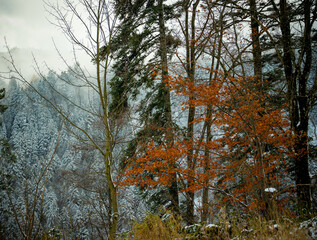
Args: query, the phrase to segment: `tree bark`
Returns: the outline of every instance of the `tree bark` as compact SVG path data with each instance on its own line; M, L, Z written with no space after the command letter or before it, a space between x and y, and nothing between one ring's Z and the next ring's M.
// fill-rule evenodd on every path
M289 112L291 123L291 127L295 135L296 139L294 147L295 153L294 164L295 170L296 192L298 200L298 206L300 211L309 211L311 207L310 186L310 181L308 165L308 123L309 119L308 115L309 111L308 95L307 90L307 81L309 76L311 65L311 30L310 15L311 1L304 1L304 17L305 21L304 38L301 48L305 55L300 56L299 61L301 61L301 57L305 59L304 64L294 64L295 55L292 51L293 45L292 47L290 24L290 15L289 6L286 0L281 0L279 4L280 6L280 25L282 33L283 54L284 71L288 88L287 97L289 108Z
M259 40L260 35L259 30L258 15L256 3L256 0L250 0L249 4L250 4L251 25L252 47L253 60L254 68L254 74L256 78L260 81L262 81L262 59L261 55L260 38Z
M159 12L159 29L160 47L159 45L160 52L162 72L162 83L164 94L164 108L166 119L166 127L167 143L169 148L173 146L173 128L171 108L170 89L169 85L166 79L168 76L167 49L166 40L166 36L164 18L164 9L163 0L158 0ZM176 172L170 174L171 185L168 189L172 206L171 207L174 212L178 214L179 212L179 202L178 191L177 176ZM172 162L170 168L173 169L176 167Z
M202 205L203 205L201 221L203 222L207 222L208 217L209 213L209 186L208 188L209 179L207 178L205 179L204 180L204 184L206 184L207 185L203 188ZM212 106L210 105L208 106L207 107L206 120L205 125L206 123L206 141L207 143L211 141L212 137L211 132L211 119L212 113L211 115ZM204 170L204 177L209 172L210 154L210 149L207 147L205 147L205 151Z
M189 2L185 3L185 29L186 51L186 69L188 81L194 83L195 79L196 57L196 27L195 23L196 19L196 11L200 0L194 1L191 18L189 21L189 14L190 8ZM190 104L188 113L187 128L187 141L190 146L187 155L187 161L189 170L189 175L187 181L187 186L190 187L192 182L194 181L193 176L195 169L195 160L193 156L193 152L194 122L196 109L194 105ZM195 195L194 191L186 191L186 206L187 204L186 213L186 222L189 224L194 224L194 199ZM190 94L189 99L190 103L195 99L194 94ZM191 29L191 34L188 33ZM189 23L192 25L189 27Z

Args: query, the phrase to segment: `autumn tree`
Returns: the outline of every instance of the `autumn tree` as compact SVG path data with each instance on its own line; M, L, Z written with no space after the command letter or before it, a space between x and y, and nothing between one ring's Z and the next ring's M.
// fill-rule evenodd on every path
M272 100L270 94L275 91L268 89L269 84L262 80L261 49L256 44L259 38L258 26L250 27L251 41L239 33L239 23L246 19L249 15L244 14L234 3L230 4L203 5L206 10L206 15L211 18L215 13L219 18L218 22L206 18L206 25L196 30L195 25L195 18L199 15L197 10L193 11L196 2L192 2L193 6L184 4L184 21L180 21L184 35L185 57L178 57L184 68L184 72L177 70L167 80L177 95L187 100L183 102L188 115L187 128L185 132L186 137L177 135L174 147L168 150L164 144L151 142L145 147L145 153L131 163L127 172L127 183L153 187L168 184L167 172L177 172L180 190L187 193L187 207L186 222L193 223L193 206L194 192L204 188L204 203L206 207L208 200L207 196L209 188L222 194L225 201L229 200L236 203L246 209L261 211L265 208L264 193L266 188L271 186L284 187L283 176L287 175L285 159L293 156L290 147L293 142L292 134L287 131L288 121L286 114L282 107L278 107L269 104ZM249 48L253 48L254 58L254 77L248 70L248 52ZM208 53L211 58L211 64L200 64L199 59L201 53ZM151 177L140 177L145 172L151 173ZM169 168L168 163L175 164L176 168ZM216 180L219 185L211 184L212 180ZM218 35L211 30L210 26L214 27ZM211 7L218 6L218 12ZM219 133L222 137L212 138L213 134L219 137ZM164 159L159 163L154 159ZM239 45L240 39L245 45ZM200 127L202 134L197 134Z
M202 78L205 78L206 74L199 71L200 64L203 65L205 53L212 48L211 52L213 53L212 60L213 67L218 68L220 60L216 59L219 53L217 42L217 30L220 30L219 35L222 36L222 26L217 24L223 22L223 12L222 8L214 9L215 4L208 1L184 1L181 3L183 15L177 19L181 31L179 37L183 41L182 48L177 55L180 67L174 68L177 72L172 74L178 74L186 76L186 81L193 85ZM189 106L187 116L187 125L184 137L186 139L188 146L187 163L189 167L189 171L195 172L196 164L197 160L195 156L195 151L198 151L194 139L199 136L202 140L205 137L211 139L210 129L211 123L211 105L206 109L196 109L195 100L195 92L187 94ZM186 198L186 214L185 218L188 223L192 224L194 221L194 208L195 190L190 190L185 192ZM201 114L201 111L207 111L208 116L204 124L199 124L195 121L196 115ZM186 179L183 183L190 189L191 183L194 179L191 180L191 174L189 173ZM205 206L207 205L208 197L207 187L203 194L203 201ZM205 149L206 159L210 159L208 149ZM219 17L219 22L216 23L215 17ZM209 76L211 82L213 78L211 73ZM203 215L207 215L206 210Z
M212 85L214 81L219 77L217 73L221 68L221 56L223 52L223 41L225 30L229 27L225 23L226 14L227 7L226 3L217 7L217 2L212 3L208 1L204 4L202 4L202 10L205 15L204 17L208 19L209 21L205 35L207 35L204 39L200 44L204 44L203 52L204 56L208 56L209 60L206 65L211 69L213 69L213 71L206 72L206 76L209 85ZM208 101L206 107L205 120L201 137L205 136L205 142L211 141L213 137L212 132L212 128L213 118L212 114L214 102ZM208 176L204 174L205 179L202 197L202 205L201 222L207 222L209 215L210 204L209 203L210 199L209 196L210 192L209 185L210 180ZM205 144L204 151L204 173L207 173L209 171L210 163L212 159L211 153L209 147ZM203 138L201 138L202 142Z
M196 108L201 107L206 109L211 100L215 104L213 110L213 126L218 127L213 129L213 133L219 136L216 138L202 141L198 138L193 143L195 147L201 145L209 149L213 161L209 161L206 169L205 151L195 151L196 166L194 170L189 168L185 160L190 148L186 139L176 141L174 147L168 150L164 144L149 143L143 156L130 163L129 168L126 173L127 178L126 183L150 187L169 184L168 177L168 172L176 171L180 177L180 181L185 181L189 176L194 180L188 185L182 185L181 191L197 191L207 186L211 189L223 195L223 201L228 201L235 205L236 204L242 209L260 212L264 209L262 197L258 192L264 192L264 188L273 187L281 189L287 184L283 180L285 159L292 154L288 149L292 144L292 134L287 130L289 122L283 109L276 109L264 104L266 98L258 92L257 83L252 82L252 78L242 78L227 76L218 73L218 78L211 83L201 81L200 84L193 85L185 79L180 76L170 79L170 83L176 93L184 96L195 93L195 101L184 102L185 108L189 108L194 103ZM195 118L196 123L205 122L206 114L202 117ZM143 172L149 172L154 177L143 177ZM206 183L205 178L218 183L216 184ZM178 167L170 168L170 162ZM156 158L163 159L159 163Z

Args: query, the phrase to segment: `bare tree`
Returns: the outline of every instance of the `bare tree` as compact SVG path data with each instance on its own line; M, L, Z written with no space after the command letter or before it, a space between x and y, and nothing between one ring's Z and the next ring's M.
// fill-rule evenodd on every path
M73 51L74 57L78 63L77 55L79 50L85 52L94 64L94 74L76 64L75 68L71 66L65 59L62 53L58 51L59 55L66 65L73 73L77 77L76 82L72 82L59 76L60 80L79 88L83 88L96 99L91 106L85 107L76 103L71 99L61 93L51 85L52 91L54 91L76 108L84 111L93 118L100 119L98 128L104 133L103 137L97 136L90 130L83 127L78 124L70 117L70 113L42 94L26 79L16 66L12 55L7 59L11 66L11 72L14 72L17 78L36 92L54 109L60 114L64 121L77 136L80 141L89 148L98 150L103 159L105 175L107 186L105 186L109 192L110 214L111 219L107 239L115 239L118 224L119 216L117 196L117 187L115 183L114 172L114 162L113 153L115 144L119 121L112 121L111 114L108 107L110 101L108 91L108 82L111 60L111 56L110 51L113 38L115 34L116 18L111 5L110 1L102 0L95 1L89 0L82 0L76 1L64 0L62 5L46 2L46 9L51 15L53 24L60 28L64 34L73 45ZM45 76L41 71L35 59L36 69L40 77L45 80ZM84 31L77 31L79 25Z
M109 234L109 239L114 239L116 234L119 216L117 198L117 188L114 182L112 174L112 170L114 162L113 155L113 150L115 142L115 137L113 134L113 127L110 121L111 117L108 108L109 100L107 86L108 77L111 58L110 55L110 47L115 33L116 19L109 2L104 0L95 1L89 0L82 0L77 3L69 0L64 1L66 9L61 8L57 5L48 4L51 13L55 18L58 26L62 29L64 33L75 46L79 47L88 54L95 64L96 78L85 74L83 69L79 77L83 84L92 88L99 98L100 109L99 116L101 120L102 127L105 133L105 141L101 142L95 140L91 134L83 129L79 129L86 137L85 142L91 145L98 150L103 157L105 166L105 174L109 188L111 207L111 224ZM81 24L86 31L87 38L82 39L82 33L76 36L76 32L72 30L74 20ZM72 125L74 123L64 115L62 116ZM78 128L78 126L73 127Z

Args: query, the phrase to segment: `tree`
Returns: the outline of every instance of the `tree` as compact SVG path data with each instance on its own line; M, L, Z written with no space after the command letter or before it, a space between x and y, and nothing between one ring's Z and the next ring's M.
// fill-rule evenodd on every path
M3 99L5 96L5 89L3 88L1 89L0 90L0 99ZM7 108L3 105L0 105L1 106L0 111L2 115L3 113L6 109Z
M4 148L8 154L1 154L1 170L6 174L1 174L1 181L3 188L1 188L1 215L1 224L4 228L4 234L11 238L20 238L29 239L41 235L48 225L44 224L46 205L44 209L42 204L46 199L46 186L50 184L49 175L52 175L56 158L55 154L57 138L57 128L53 119L46 108L33 98L34 97L28 88L22 90L18 88L13 88L11 82L6 103L10 107L4 114L3 129L7 129L10 124L10 131L4 131L5 142L10 148Z
M303 29L299 36L301 40L298 51L299 55L296 54L292 48L291 23L291 14L290 4L286 1L280 1L279 8L272 2L274 9L280 20L280 27L282 34L283 56L282 60L287 86L287 98L291 123L291 127L297 137L294 147L296 154L294 161L296 188L298 199L298 204L301 211L310 210L311 206L310 187L310 180L308 166L308 132L309 112L311 108L315 103L314 99L316 94L315 88L309 88L309 80L312 79L314 87L316 84L316 72L314 78L311 74L312 68L312 37L313 29L317 16L316 12L317 8L313 1L305 1L297 6L302 10L302 16L304 20L301 24Z
M130 155L134 153L141 139L144 144L154 138L159 142L163 140L162 135L170 135L163 141L168 141L168 145L173 146L173 137L171 133L174 131L174 127L171 109L171 100L168 83L166 79L169 73L168 60L179 43L171 34L165 23L173 18L177 15L175 9L176 5L168 5L160 1L137 1L133 3L126 1L116 1L116 5L117 13L121 19L120 35L118 35L117 44L117 60L114 68L116 72L116 76L112 81L112 89L114 98L119 99L127 104L130 97L129 95L136 95L140 86L145 85L148 93L142 101L139 111L141 116L141 124L145 126L140 130L136 139L131 142ZM170 206L175 212L179 212L179 205L177 179L176 175L172 173L171 180L172 184L168 188L168 198L167 200L171 202ZM153 55L153 57L149 59L148 55Z
M221 58L223 45L223 39L227 26L225 26L224 21L226 14L226 9L227 7L225 3L219 8L215 8L214 5L207 2L206 6L202 9L207 13L205 13L207 18L212 18L212 21L208 27L210 37L207 38L206 48L204 50L204 55L210 55L211 59L209 69L213 69L215 71L210 71L208 81L211 86L218 77L217 73L220 69L221 64ZM204 184L203 192L202 197L202 209L201 222L207 222L209 214L209 191L210 193L209 185L210 179L206 176ZM206 142L210 142L213 138L212 133L212 127L213 119L212 114L214 102L210 101L206 107L206 118L204 123L205 135ZM210 163L212 162L212 158L209 147L206 144L204 151L204 173L209 172Z
M316 1L284 1L282 0L277 3L273 1L264 1L258 4L250 1L250 11L247 13L250 14L253 33L253 41L256 47L253 50L256 70L260 74L260 42L256 39L260 38L265 54L264 62L262 62L262 67L263 77L269 77L273 84L281 86L281 83L286 85L286 93L280 90L280 95L284 94L285 96L279 96L279 102L274 102L280 104L281 100L288 102L287 107L290 117L292 130L297 137L294 147L296 154L292 161L293 166L291 171L295 178L296 186L296 192L298 200L298 206L300 210L308 211L311 207L310 192L310 183L308 157L309 150L308 145L309 139L308 135L309 117L309 113L315 104L315 97L316 93L314 87L315 79L314 75L315 71L312 63L314 58L314 35L316 30L313 25L316 21ZM277 64L283 72L277 69L274 71L268 71L268 69ZM284 80L279 82L276 80ZM294 26L301 26L298 28Z
M254 44L253 48L256 56L254 60L255 78L248 74L248 50L258 39L257 30L252 28L255 37L252 42L242 38L238 30L237 24L248 16L238 14L240 9L236 7L235 3L229 4L215 3L217 7L222 6L218 12L212 10L212 6L207 3L205 7L208 17L214 14L219 14L219 23L213 22L213 26L220 34L215 34L209 29L210 20L206 20L206 25L195 31L195 17L198 11L194 11L194 4L190 12L192 19L189 25L189 13L184 12L185 17L183 28L187 48L185 57L179 59L186 72L169 76L168 80L173 91L183 98L183 108L188 112L187 128L185 132L185 137L176 134L173 148L169 149L164 143L152 141L145 146L145 152L129 163L126 174L127 180L126 184L135 184L150 188L168 184L168 173L177 172L180 190L186 192L187 198L187 223L193 223L193 196L195 191L205 188L204 204L207 205L206 196L209 188L222 194L224 200L236 203L246 209L259 211L270 211L262 200L265 196L265 189L273 185L283 187L285 178L286 164L285 159L294 155L290 149L293 142L292 134L287 131L288 123L286 114L281 106L269 105L272 101L271 94L274 90L270 89L268 83L262 80L261 49ZM212 60L210 66L205 63L200 64L199 57L201 53L210 54ZM242 166L247 173L243 174L238 167ZM238 45L239 38L243 40L245 45ZM175 164L176 168L168 167L168 164ZM219 185L211 184L212 180L217 181ZM268 135L281 137L276 137L276 142ZM150 175L144 178L144 172ZM189 36L189 30L194 32ZM251 169L246 169L249 163ZM187 10L191 8L185 4ZM218 137L213 139L213 134ZM273 165L278 170L273 170ZM193 125L197 127L194 131Z
M76 75L77 81L74 85L79 87L84 86L88 88L94 98L98 100L94 109L84 108L65 96L64 99L72 103L74 109L81 109L86 112L91 116L100 118L105 139L95 138L92 133L75 122L70 116L68 111L61 108L41 93L29 82L24 77L18 70L15 65L11 54L9 61L19 80L23 82L31 88L54 109L59 113L65 123L71 127L73 133L77 133L77 135L82 142L98 150L103 159L106 179L109 192L109 201L111 204L111 222L109 228L109 239L115 239L119 218L119 214L117 196L117 187L115 183L114 168L115 161L113 154L116 142L115 135L117 122L111 120L111 114L109 110L110 99L108 90L109 84L108 80L111 57L111 47L113 38L115 34L116 20L111 4L106 1L102 0L95 2L87 0L81 0L78 4L68 0L64 0L65 8L58 5L48 4L48 8L55 20L58 25L71 42L82 50L94 61L95 73L93 76L89 73L85 72L81 67L77 65L77 71L70 67ZM71 27L75 20L85 28L88 40L81 41L81 33L77 32ZM52 91L58 93L52 85ZM66 79L59 79L72 84ZM40 75L42 79L46 79L44 75Z
M262 15L261 21L257 19L258 25L262 27L263 35L269 38L274 49L276 58L283 70L283 78L287 88L285 98L291 122L291 129L297 137L294 147L296 154L292 161L293 166L291 171L295 177L297 198L300 211L307 211L311 208L310 191L310 181L308 159L308 154L309 150L308 145L309 139L308 135L309 117L309 113L315 104L315 98L316 92L314 87L316 82L315 73L312 63L314 58L313 49L313 44L315 40L313 38L315 30L314 25L316 21L316 1L293 1L295 2L281 0L277 4L273 1L265 2L263 9L267 12ZM256 19L254 13L251 18ZM293 27L297 25L301 27Z
M7 191L12 191L14 180L14 175L8 170L16 161L16 156L13 154L11 146L7 140L5 128L3 125L3 113L7 110L7 106L2 104L5 97L5 88L0 89L0 127L1 127L0 134L0 164L1 168L0 173L0 197L1 201L0 230L0 237L5 237L6 233L6 226L5 222L7 222L10 217L10 214L6 208L5 193Z
M196 166L193 171L185 162L189 147L187 139L176 141L172 149L163 144L158 145L153 142L146 146L146 153L141 157L131 162L126 173L127 184L136 184L151 188L156 186L169 184L168 173L175 171L180 176L179 181L188 179L188 174L194 180L188 185L183 185L182 191L196 191L206 186L224 195L223 201L227 201L245 210L261 212L265 207L261 196L258 191L270 187L282 189L286 185L283 181L285 157L292 154L288 149L293 143L292 134L287 131L289 123L283 109L276 109L264 104L264 96L257 91L258 87L256 82L252 84L252 79L242 78L225 77L219 73L219 77L211 84L203 81L195 86L180 76L173 78L169 83L178 94L183 95L195 93L195 101L183 102L188 109L192 103L197 107L207 107L210 100L215 104L213 114L215 118L214 125L218 127L213 131L218 132L218 138L201 142L199 138L192 143L196 148L200 144L208 148L214 159L208 162L208 169L205 165L205 151L195 151ZM205 117L195 118L196 123L205 121ZM150 172L153 177L144 177L143 172ZM170 161L177 165L176 169L170 168ZM217 181L217 184L205 183L206 178L213 182ZM269 150L265 149L266 145L270 146ZM158 162L158 158L164 160ZM255 109L260 110L260 114Z

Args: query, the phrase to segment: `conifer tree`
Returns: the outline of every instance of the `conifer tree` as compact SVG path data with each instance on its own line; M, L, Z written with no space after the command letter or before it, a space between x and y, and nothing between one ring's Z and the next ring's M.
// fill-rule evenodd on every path
M172 132L175 130L172 118L170 93L168 84L166 80L169 74L167 59L173 52L180 42L168 32L165 22L176 16L174 6L165 5L162 0L156 1L137 1L133 3L126 1L117 1L116 4L117 13L121 19L120 34L114 44L117 48L115 51L117 55L117 60L114 66L115 72L115 77L111 80L114 103L119 101L124 102L123 106L128 108L128 99L132 96L136 96L141 85L146 86L148 93L142 101L139 111L141 118L141 122L145 127L138 134L137 139L131 142L128 154L133 155L137 146L134 144L140 141L144 142L154 139L158 143L166 141L167 148L173 145L173 139ZM176 181L177 176L175 174L170 176L171 185L168 189L172 209L178 212L178 189ZM165 140L163 136L167 136Z
M6 111L7 108L8 107L1 103L5 96L5 89L3 88L4 89L0 89L0 164L1 166L5 166L11 162L15 162L15 157L11 150L11 146L10 145L6 139L6 136L2 136L2 116L5 111ZM0 182L0 190L8 189L8 180L13 177L9 173L5 173L3 168L0 168L0 173L1 177Z
M15 162L16 159L14 154L12 153L10 145L6 139L6 136L3 136L4 132L1 130L3 129L2 124L2 117L4 112L6 111L7 107L2 103L5 97L5 88L0 89L0 238L6 238L6 223L11 215L8 212L7 205L5 202L5 195L6 191L10 191L10 187L12 187L13 179L14 176L9 172L7 170L7 166Z

